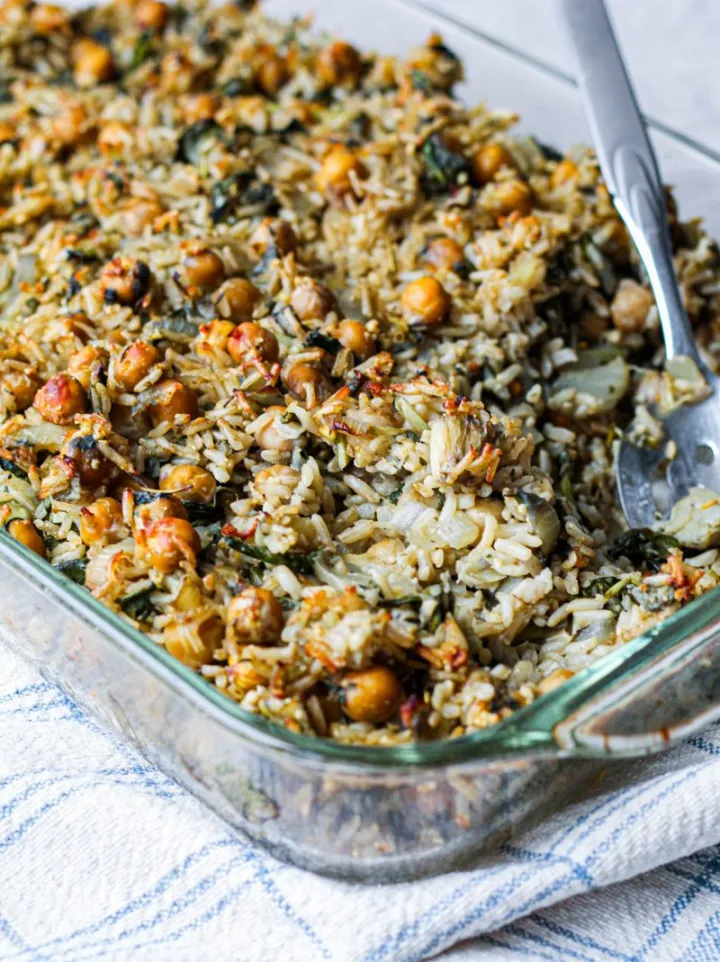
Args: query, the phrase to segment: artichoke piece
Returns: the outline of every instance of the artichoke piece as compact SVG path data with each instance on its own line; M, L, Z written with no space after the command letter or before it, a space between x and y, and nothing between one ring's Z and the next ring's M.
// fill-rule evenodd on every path
M596 366L588 366L586 358L581 357L578 362L560 375L551 387L551 396L548 403L550 408L578 418L590 417L612 411L624 396L630 385L630 370L624 359L618 356L607 363L601 363Z
M473 468L483 447L488 441L488 430L477 418L470 416L444 416L432 422L430 426L429 457L430 469L433 477L444 483L453 483L465 472L473 473Z
M561 525L557 513L552 505L542 497L533 493L525 491L519 491L517 497L526 508L528 520L532 527L533 533L542 540L541 551L546 556L550 554L555 546L561 531Z

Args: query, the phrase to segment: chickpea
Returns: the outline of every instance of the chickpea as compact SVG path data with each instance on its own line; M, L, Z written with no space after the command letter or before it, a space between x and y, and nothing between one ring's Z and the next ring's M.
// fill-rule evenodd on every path
M135 526L139 530L145 530L155 521L168 518L175 518L187 521L187 511L179 499L171 495L164 495L144 504L139 505L135 508L134 517Z
M464 262L464 255L462 247L454 239L447 237L440 237L429 242L422 255L426 263L438 270L456 271Z
M166 466L161 473L159 485L161 491L171 492L178 495L185 501L204 503L211 503L215 496L217 485L213 476L209 471L192 464L181 464L173 466Z
M120 216L119 221L122 232L131 237L139 237L143 235L147 227L153 225L154 221L164 213L163 208L156 201L143 198L132 198L126 205Z
M197 554L201 546L198 534L188 521L173 517L167 517L155 521L146 529L144 541L148 560L153 567L165 574L172 573L185 563L195 566Z
M186 578L176 596L173 602L173 607L179 611L192 611L198 608L202 605L202 594L200 586L197 581Z
M211 660L215 649L221 646L224 635L224 626L222 620L216 613L209 611L198 619L197 611L193 611L166 626L163 636L163 642L168 652L189 668L196 670Z
M249 244L258 257L273 249L279 258L295 251L297 246L297 238L290 224L280 219L267 218L262 221L249 240Z
M312 394L317 402L323 400L330 394L330 386L327 378L321 370L305 362L294 362L281 376L289 392L299 399L306 400Z
M402 294L401 300L404 313L408 323L412 325L432 327L439 325L447 318L451 305L451 299L442 284L433 277L426 276L413 281L407 285Z
M322 83L328 86L349 85L355 85L360 78L362 71L362 60L358 51L350 45L340 41L336 41L320 52L317 61L317 74Z
M67 368L68 373L77 379L87 391L94 378L100 370L107 367L108 361L108 353L105 349L91 345L87 345L70 355Z
M175 380L162 380L153 389L153 400L147 409L149 416L156 426L165 421L173 421L177 415L185 415L193 418L197 416L198 410L197 394L194 390Z
M32 7L30 13L30 21L36 33L41 36L46 36L66 30L68 25L68 18L67 11L61 7L51 4L40 3Z
M31 521L15 519L10 522L7 529L9 535L21 544L41 557L45 558L47 554L45 544L41 535L35 526Z
M134 18L136 27L142 31L154 31L159 32L163 30L167 23L169 15L169 10L167 5L159 0L140 0L135 8Z
M206 248L195 248L188 253L183 260L179 274L181 282L193 294L198 293L205 294L216 289L223 282L225 271L223 261L216 253Z
M67 425L73 422L75 415L85 413L88 407L87 395L81 383L74 377L65 373L61 373L50 378L36 393L34 399L34 406L43 419L59 425Z
M365 178L368 172L361 160L351 151L341 146L337 146L326 155L316 176L316 184L322 192L333 197L341 197L354 191L352 176L359 179Z
M251 644L258 645L269 644L279 641L284 623L283 611L275 595L265 588L247 587L232 600L228 607L228 622L235 640L241 644Z
M8 122L0 121L0 144L10 143L18 139L18 133L17 128Z
M506 147L498 143L489 143L478 148L473 155L471 163L474 176L477 182L482 185L494 180L497 174L503 167L514 167L513 159Z
M269 420L255 432L255 438L256 442L261 449L265 450L281 452L290 451L293 446L292 440L279 432L277 425L277 419L281 417L286 412L286 408L279 405L274 405L266 409L265 414L274 414L273 418Z
M577 180L579 173L577 165L572 161L568 159L560 161L551 176L551 188L556 189L568 182Z
M40 380L31 372L13 370L0 375L0 392L11 395L16 412L22 412L32 405L36 394L41 386Z
M104 124L100 131L97 141L98 149L104 154L108 156L120 156L125 153L128 148L132 146L133 137L132 132L128 124L116 120L112 120Z
M334 295L326 286L310 278L305 278L294 289L290 299L290 306L300 321L325 318L327 314L336 309L336 303Z
M493 212L506 215L517 211L524 215L530 213L533 203L533 196L530 186L520 179L515 178L496 183L488 205Z
M611 315L614 326L620 331L626 334L641 332L645 326L649 310L655 304L651 292L632 279L622 279L611 303Z
M366 327L361 321L350 319L345 319L340 322L337 331L337 336L343 346L354 354L357 358L364 360L376 353L376 342L368 332Z
M347 673L341 681L343 692L343 710L353 721L380 724L388 720L397 710L404 697L401 687L395 675L390 668L383 666L373 666L366 669Z
M210 119L214 117L218 107L218 99L209 92L195 94L189 95L185 98L182 106L184 123L191 125L200 121Z
M161 354L155 346L143 341L135 341L124 349L119 356L114 359L113 366L113 374L115 379L125 390L132 391L150 373L151 369L161 361Z
M80 535L84 544L88 546L101 542L106 544L114 543L122 538L126 532L121 505L116 499L109 497L103 497L81 510Z
M261 297L260 292L252 283L242 278L231 278L224 282L218 292L215 305L221 317L231 320L237 324L252 319L254 309Z
M114 70L114 65L110 50L105 46L91 39L81 39L74 44L72 50L72 58L74 65L74 79L77 86L84 88L90 88L96 85L111 80Z
M198 355L204 357L212 357L215 351L226 351L228 339L235 330L235 324L225 320L214 320L207 324L201 325L195 350Z
M80 104L69 103L62 106L58 113L54 116L51 122L51 131L54 139L64 146L71 146L77 143L85 136L88 123L88 116L84 107Z
M268 52L263 58L256 71L256 81L261 90L269 97L275 97L281 88L286 82L289 76L287 60L274 52Z
M562 668L558 668L539 682L537 686L538 695L543 695L555 689L574 676L574 672L568 669Z
M279 352L279 345L277 339L273 333L266 330L258 324L253 322L245 322L237 327L228 339L227 349L233 361L237 364L253 360L259 360L266 364L273 364L278 360Z
M106 480L114 465L101 452L92 435L75 435L66 442L62 450L62 457L64 461L71 462L74 473L83 487L94 487Z
M109 304L117 303L127 306L134 306L150 291L151 274L146 262L126 257L116 257L106 265L101 274L101 284L104 294L105 302Z
M602 316L597 314L585 314L580 321L579 328L581 336L592 342L596 342L600 340L603 334L608 330L609 324L608 318Z

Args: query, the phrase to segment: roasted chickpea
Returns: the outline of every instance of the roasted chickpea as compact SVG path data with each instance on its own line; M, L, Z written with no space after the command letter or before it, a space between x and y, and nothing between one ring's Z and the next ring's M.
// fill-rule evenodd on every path
M322 83L328 86L355 85L360 78L362 71L362 60L358 51L350 45L340 41L336 41L320 52L317 61L317 74Z
M136 27L142 31L154 31L159 32L163 30L167 23L169 15L169 10L167 5L159 0L140 0L135 8L134 19Z
M215 496L217 485L213 476L209 471L192 464L182 464L171 466L166 466L161 473L159 484L160 490L176 494L184 501L203 503L210 503Z
M117 303L128 306L134 306L150 291L151 274L146 262L127 257L116 257L106 265L101 274L101 286L103 290L105 302L109 304Z
M592 313L584 315L580 320L579 329L581 336L589 341L594 342L598 342L608 329L609 325L609 318L596 314Z
M110 497L104 497L81 509L80 534L83 543L89 546L100 542L110 544L120 540L126 533L121 505L118 501Z
M320 369L308 363L299 361L288 366L282 377L283 381L290 393L299 399L306 400L312 396L317 401L323 400L330 394L330 385L326 376Z
M7 531L10 536L30 550L42 557L45 558L47 554L44 540L35 526L31 521L15 519L8 524Z
M64 461L71 464L75 476L83 487L94 487L106 480L111 472L114 465L101 452L93 436L85 434L72 436L62 448L61 455Z
M395 675L390 668L383 666L373 666L366 669L347 673L340 683L343 691L343 710L353 721L379 724L385 722L397 711L404 697L402 689Z
M163 56L160 67L160 87L165 94L174 94L185 93L190 90L194 79L194 72L193 67L189 60L178 51L171 51Z
M74 44L72 50L72 58L74 66L73 75L76 85L85 89L110 80L114 71L114 65L110 50L102 44L90 39L81 39Z
M200 121L210 119L214 117L218 107L218 102L216 97L210 93L206 92L202 93L188 95L185 99L182 106L184 123L191 125Z
M543 695L555 689L574 676L574 672L568 669L562 668L558 668L540 681L537 685L537 690L539 695Z
M506 147L498 143L489 143L478 148L473 155L471 163L474 177L477 182L482 185L493 180L502 168L514 166L512 158Z
M336 303L334 295L326 286L310 278L304 278L293 290L290 300L290 306L300 321L306 321L314 319L323 319L327 314L336 309Z
M145 504L137 505L134 512L134 522L136 529L143 530L147 528L155 521L168 518L177 518L187 521L187 511L179 499L171 495L163 495Z
M650 308L654 305L654 300L650 291L632 279L622 279L611 303L611 315L614 326L620 331L626 334L641 332L645 326Z
M279 432L277 425L277 418L281 417L286 412L286 408L278 405L274 405L267 408L264 413L267 414L273 413L274 417L261 426L255 433L255 438L256 442L261 449L265 450L281 452L290 451L293 446L292 440Z
M429 242L427 246L422 253L423 260L437 270L457 271L464 263L464 255L462 247L454 240L448 237L439 237Z
M532 210L533 198L532 191L528 184L517 178L498 182L494 187L491 195L487 202L488 206L494 213L507 215L517 211L521 214L526 215Z
M223 282L225 271L223 261L215 252L205 248L198 248L189 252L184 258L180 268L179 275L181 282L192 294L199 293L204 294L214 290Z
M194 567L201 544L198 534L189 522L179 518L170 517L156 520L146 529L144 541L148 560L153 567L165 574L171 574L185 562Z
M560 161L551 176L551 188L556 189L568 182L577 180L579 173L577 165L572 161L568 159Z
M35 32L41 36L46 36L67 30L68 24L68 15L66 10L61 7L51 4L40 3L33 6L30 11L30 19Z
M235 324L225 320L214 320L200 327L195 350L198 355L204 357L212 357L215 351L223 351L227 350L228 339L235 329Z
M230 278L224 282L218 291L215 301L215 305L221 317L231 320L237 324L242 322L251 320L255 307L262 296L257 288L250 282L242 278Z
M279 344L274 334L253 322L245 322L237 327L228 339L227 346L228 353L236 364L254 360L259 360L266 364L272 364L277 361L279 354Z
M119 356L114 359L112 369L115 380L126 390L131 391L150 373L151 369L161 361L161 354L155 346L143 341L135 341L124 349Z
M108 354L105 349L91 345L87 345L70 355L67 368L68 372L80 382L87 391L93 380L102 369L107 367L108 361Z
M18 137L18 133L17 128L10 123L5 121L0 121L0 145L15 141Z
M128 124L115 120L111 120L104 124L98 135L97 144L99 151L109 157L118 157L126 152L133 142L133 134Z
M163 634L163 642L168 652L190 668L196 670L211 660L215 649L221 646L224 635L224 626L221 618L210 610L198 617L197 611L189 612L167 626Z
M270 251L274 251L278 257L282 257L296 250L297 244L297 238L290 224L280 219L267 218L262 221L249 240L250 246L257 256L261 256Z
M361 321L350 319L343 319L338 326L337 336L343 346L349 350L360 360L364 360L376 353L376 342L368 332L366 327Z
M451 305L451 299L445 289L439 281L432 277L426 276L409 283L402 293L401 302L406 319L410 325L432 327L439 325L447 318Z
M274 52L267 52L263 57L256 70L256 81L261 90L269 97L275 97L288 78L289 74L286 59Z
M316 184L322 192L333 197L341 197L354 191L353 179L364 179L367 175L367 169L360 159L351 151L342 146L337 146L326 155L316 176Z
M12 370L0 375L0 392L11 395L15 412L22 412L32 405L36 394L41 386L41 382L34 373Z
M241 644L263 645L278 642L284 625L283 611L275 595L267 589L252 587L247 587L232 600L228 607L228 623L235 641Z
M143 235L147 227L152 227L155 220L163 214L163 208L156 201L143 198L132 198L125 206L121 213L119 220L123 233L131 237L139 237Z
M147 411L151 419L156 426L165 421L173 421L177 415L186 415L192 418L196 417L198 412L197 393L177 380L163 380L154 386L152 403L148 406Z
M79 142L87 134L88 122L88 116L86 110L81 104L73 103L65 103L51 121L51 131L54 139L64 146L71 146Z
M66 373L61 373L50 378L36 393L34 399L34 406L45 420L60 425L67 425L72 423L76 415L86 413L88 406L87 395L81 383L71 375Z

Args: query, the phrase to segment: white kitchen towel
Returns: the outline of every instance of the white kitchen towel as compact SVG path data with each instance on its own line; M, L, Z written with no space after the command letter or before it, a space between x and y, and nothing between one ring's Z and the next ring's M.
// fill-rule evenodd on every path
M720 841L720 727L666 754L637 763L595 786L593 794L467 871L401 885L369 887L327 880L284 865L232 832L197 801L114 736L103 731L67 697L17 657L2 648L0 679L0 959L24 962L77 962L100 959L121 962L315 962L415 962L447 951L444 962L520 959L556 962L716 962L720 957L720 850L709 849Z

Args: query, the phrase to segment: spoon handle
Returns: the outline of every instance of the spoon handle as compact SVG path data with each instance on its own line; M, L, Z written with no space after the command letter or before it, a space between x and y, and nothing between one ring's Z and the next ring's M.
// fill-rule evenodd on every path
M689 355L705 375L706 369L699 356L674 273L664 190L657 164L603 0L563 0L565 18L576 55L580 90L603 177L617 209L629 231L647 271L656 302L668 360Z

